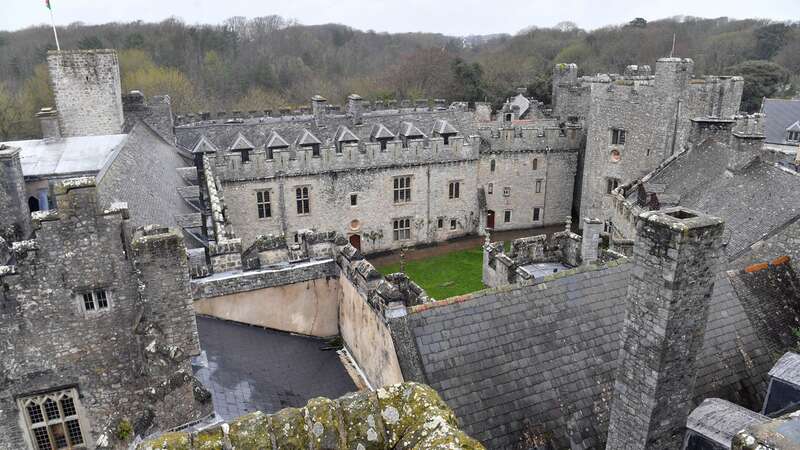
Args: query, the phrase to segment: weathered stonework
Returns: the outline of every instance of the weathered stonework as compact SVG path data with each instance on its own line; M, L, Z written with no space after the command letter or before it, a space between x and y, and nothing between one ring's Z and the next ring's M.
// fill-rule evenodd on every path
M31 230L30 217L25 191L25 184L21 166L19 149L0 146L0 212L0 237L10 241L25 238L30 235ZM0 263L4 262L0 258Z
M91 179L80 179L62 183L56 190L61 209L36 217L34 240L16 242L12 247L14 266L9 270L0 270L0 284L5 286L0 295L0 414L0 449L31 448L32 435L26 429L27 414L16 400L68 387L77 390L82 411L80 425L84 441L92 448L112 446L118 444L117 427L123 420L132 424L132 432L141 435L172 428L201 418L210 412L210 403L191 375L190 356L200 352L189 289L188 266L182 237L175 230L153 227L131 231L126 223L127 209L98 211L96 189Z
M300 409L290 408L271 415L256 412L226 423L195 433L171 433L138 445L138 450L155 450L159 449L178 450L234 448L287 449L358 449L368 450L391 449L483 449L482 445L459 430L455 416L432 388L414 383L403 383L379 389L375 392L366 391L348 395L335 400L316 398Z
M123 115L119 68L116 50L66 50L64 51L50 51L47 56L51 82L59 116L61 135L65 137L119 134L123 132Z
M685 422L691 406L696 371L695 360L702 347L720 252L723 222L719 219L681 208L672 208L661 211L643 213L637 225L637 238L626 306L626 317L622 335L622 344L614 388L614 398L610 413L607 449L624 450L680 448L683 439Z

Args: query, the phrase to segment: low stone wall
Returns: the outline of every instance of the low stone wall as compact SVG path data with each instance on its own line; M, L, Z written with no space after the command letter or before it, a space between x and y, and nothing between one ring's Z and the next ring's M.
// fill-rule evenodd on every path
M338 277L338 266L331 260L294 265L281 270L262 270L251 272L217 275L192 282L195 311L199 314L284 331L319 337L330 337L338 334L340 287Z

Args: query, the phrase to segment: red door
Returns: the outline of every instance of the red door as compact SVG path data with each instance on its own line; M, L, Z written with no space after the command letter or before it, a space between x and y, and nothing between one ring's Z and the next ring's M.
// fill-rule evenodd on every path
M352 234L354 235L350 235L349 240L350 244L359 251L361 251L361 240L360 235L356 234Z
M495 224L495 212L492 210L488 210L487 213L486 224L486 228L489 229L493 229Z

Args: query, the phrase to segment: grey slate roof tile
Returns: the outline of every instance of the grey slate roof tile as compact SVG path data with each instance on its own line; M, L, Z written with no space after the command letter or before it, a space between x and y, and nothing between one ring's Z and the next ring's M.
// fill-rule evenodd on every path
M607 421L624 311L630 263L587 272L547 282L546 288L540 285L520 287L505 291L491 291L463 302L431 308L411 315L409 322L416 338L427 380L456 412L466 431L491 448L508 448L515 445L522 429L529 424L541 426L552 434L556 448L602 448L607 430ZM698 362L698 379L695 396L700 399L713 395L741 402L751 401L750 392L763 392L765 376L772 360L765 352L727 278L720 275L712 299L707 340ZM441 328L443 340L435 347L425 342L429 332Z

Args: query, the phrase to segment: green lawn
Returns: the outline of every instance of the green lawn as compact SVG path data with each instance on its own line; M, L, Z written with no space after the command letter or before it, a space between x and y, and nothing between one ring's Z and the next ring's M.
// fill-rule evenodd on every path
M482 282L482 248L478 247L473 249L458 251L417 261L410 261L406 263L406 273L411 279L427 291L428 295L439 300L480 290L485 288ZM376 268L383 274L399 272L399 263Z

